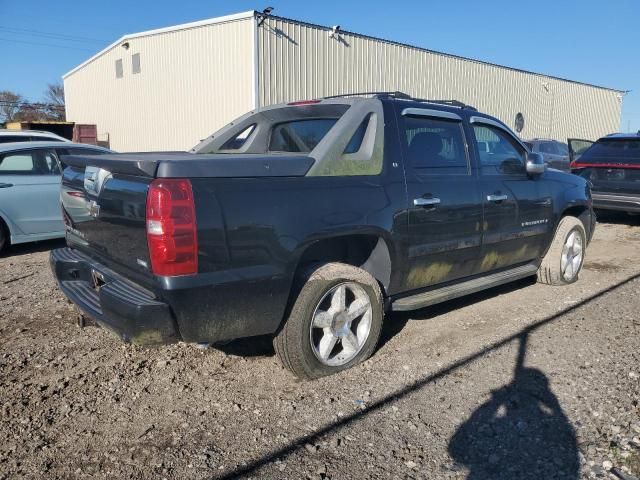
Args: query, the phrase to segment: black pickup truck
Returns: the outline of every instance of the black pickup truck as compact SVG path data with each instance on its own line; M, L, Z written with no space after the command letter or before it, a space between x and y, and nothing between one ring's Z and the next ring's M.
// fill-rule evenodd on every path
M209 343L265 334L273 335L275 349L283 364L302 378L314 378L344 369L368 358L375 350L386 311L416 309L532 275L551 285L569 284L577 280L595 224L588 182L577 176L545 168L540 155L531 153L503 122L456 102L419 100L398 94L376 94L322 99L267 107L248 113L203 141L189 153L156 153L66 157L61 192L68 247L51 252L51 265L62 291L87 314L128 341L146 345L179 341Z

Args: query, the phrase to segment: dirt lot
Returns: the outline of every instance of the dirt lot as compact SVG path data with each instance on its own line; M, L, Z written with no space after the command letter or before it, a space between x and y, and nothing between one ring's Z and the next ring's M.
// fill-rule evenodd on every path
M338 375L309 383L298 382L276 362L268 339L234 342L223 351L180 344L151 350L125 345L98 327L77 328L74 309L57 289L48 267L48 249L63 245L59 242L13 248L0 262L0 478L254 478L327 479L396 478L540 479L617 478L606 472L613 466L640 477L640 218L617 217L599 225L579 283L558 289L526 281L407 315L390 315L379 351L365 364Z

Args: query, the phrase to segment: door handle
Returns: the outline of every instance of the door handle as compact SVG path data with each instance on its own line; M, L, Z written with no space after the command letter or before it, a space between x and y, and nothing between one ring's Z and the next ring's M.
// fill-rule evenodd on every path
M0 183L0 188L8 188L13 187L13 184L7 183Z
M491 202L500 202L508 199L508 197L507 195L491 194L489 195L487 195L487 200Z
M441 200L438 198L428 198L420 197L413 200L414 206L421 206L426 207L430 206L433 207L441 203Z

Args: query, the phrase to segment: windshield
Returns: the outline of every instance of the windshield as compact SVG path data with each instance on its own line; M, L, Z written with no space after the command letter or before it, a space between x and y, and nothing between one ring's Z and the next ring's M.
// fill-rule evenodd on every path
M640 139L604 139L595 143L581 155L578 161L582 164L621 164L640 165Z

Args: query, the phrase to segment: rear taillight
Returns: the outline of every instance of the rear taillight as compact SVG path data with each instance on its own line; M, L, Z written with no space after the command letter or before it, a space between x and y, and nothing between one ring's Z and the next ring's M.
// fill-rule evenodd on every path
M198 269L197 254L197 233L194 201L191 183L188 179L157 179L151 183L148 191L146 211L146 223L147 237L152 270L154 274L164 276L172 276L196 274Z

